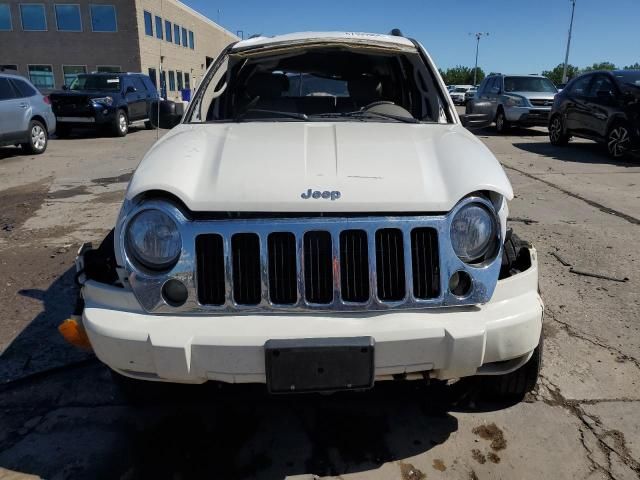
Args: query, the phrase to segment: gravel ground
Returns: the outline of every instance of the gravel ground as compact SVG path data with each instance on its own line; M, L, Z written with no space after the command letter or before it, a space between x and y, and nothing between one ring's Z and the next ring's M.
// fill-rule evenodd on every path
M638 479L640 472L640 251L635 241L640 229L640 163L611 162L598 145L576 140L564 149L549 146L544 129L515 130L502 137L490 128L477 133L502 162L518 196L510 204L512 228L540 251L541 287L546 304L544 372L537 391L518 405L499 405L482 400L473 381L448 389L412 383L381 384L368 393L326 396L268 397L260 386L208 386L184 389L160 388L147 406L128 405L112 384L108 370L92 357L63 343L55 328L72 311L75 294L72 260L81 241L99 241L113 224L129 177L145 151L155 142L155 131L135 130L125 139L82 137L52 141L44 156L22 156L13 148L0 148L0 296L4 303L0 316L0 479L199 478L361 478L416 480L444 478L595 479ZM612 278L604 279L572 273L564 261L576 269Z

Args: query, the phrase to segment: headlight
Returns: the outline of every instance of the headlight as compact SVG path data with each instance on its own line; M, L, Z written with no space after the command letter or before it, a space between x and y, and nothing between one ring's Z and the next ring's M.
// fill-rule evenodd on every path
M520 107L525 106L525 100L523 97L515 96L507 96L506 101L506 105Z
M148 209L137 214L128 225L125 237L125 243L127 252L137 264L151 270L160 271L169 269L177 262L182 248L181 237L177 224L168 214L156 209Z
M481 260L494 252L497 242L498 230L495 218L484 206L477 204L471 203L460 209L455 215L451 223L450 231L450 235L453 248L457 256L466 263L472 263Z
M105 97L92 98L91 100L93 103L97 103L110 106L113 104L113 98L109 96L105 96Z

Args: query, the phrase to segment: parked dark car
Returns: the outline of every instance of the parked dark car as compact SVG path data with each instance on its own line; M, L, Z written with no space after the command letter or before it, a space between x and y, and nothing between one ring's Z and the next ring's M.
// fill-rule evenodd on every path
M103 127L109 129L115 136L125 136L128 132L130 124L134 122L145 122L147 128L151 126L150 118L153 107L158 101L158 92L148 76L140 73L93 73L78 75L71 84L62 91L50 95L54 112L57 118L57 137L67 137L73 127Z
M640 71L621 70L619 71L600 71L590 72L575 78L555 97L549 124L549 135L551 143L555 145L566 145L572 136L590 139L605 144L611 157L620 158L640 147Z

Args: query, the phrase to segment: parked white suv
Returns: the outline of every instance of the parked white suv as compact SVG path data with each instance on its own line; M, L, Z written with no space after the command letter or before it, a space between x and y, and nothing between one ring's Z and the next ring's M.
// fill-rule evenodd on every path
M509 233L506 223L512 188L498 160L464 125L487 124L486 116L458 116L435 66L418 42L399 36L355 33L302 33L240 41L228 47L210 67L182 120L164 114L161 123L180 122L150 149L131 179L115 230L99 249L83 248L78 260L84 305L82 321L97 357L119 374L133 379L196 383L212 380L235 383L263 382L272 393L364 389L383 379L447 379L479 375L504 395L522 395L535 385L539 368L543 306L539 293L536 251Z

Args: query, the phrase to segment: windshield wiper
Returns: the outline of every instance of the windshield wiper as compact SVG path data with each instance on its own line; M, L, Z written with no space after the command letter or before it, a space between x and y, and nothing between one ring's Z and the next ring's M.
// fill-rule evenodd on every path
M406 117L390 114L378 112L361 110L361 111L346 112L340 113L328 113L313 115L313 117L336 117L341 118L345 117L356 118L366 118L372 116L394 120L406 123L419 123L421 122L413 117Z
M280 111L276 110L260 109L255 109L251 108L244 111L233 119L236 121L241 121L248 114L252 112L255 113L261 113L278 115L297 119L307 121L308 117L306 114L293 112Z

